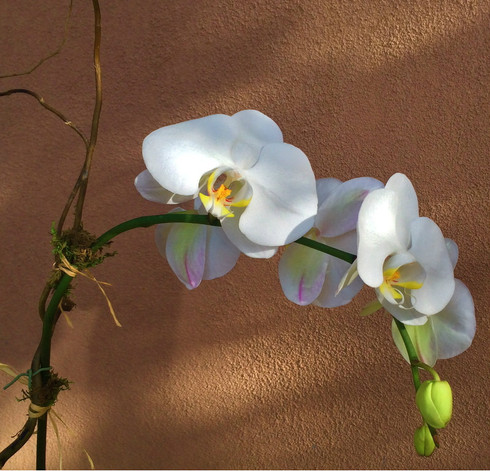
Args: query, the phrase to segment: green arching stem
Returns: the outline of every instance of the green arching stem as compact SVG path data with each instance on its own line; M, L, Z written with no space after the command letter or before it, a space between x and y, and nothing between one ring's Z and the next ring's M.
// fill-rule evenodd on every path
M408 333L404 324L395 318L393 319L399 331L407 351L410 362L413 380L416 392L417 391L421 383L418 369L421 364L415 349Z
M54 325L57 318L58 307L68 288L73 278L64 273L59 282L51 298L44 317L42 333L40 344L40 368L50 367L51 343ZM40 374L49 377L49 373L43 372ZM38 404L42 406L44 404Z
M428 365L422 362L419 362L414 365L429 372L433 377L435 381L440 381L440 377L436 371L435 370L435 369Z
M116 236L122 233L136 228L145 227L149 227L157 224L168 223L179 223L177 222L187 223L204 224L216 226L220 226L219 220L212 220L206 215L189 214L184 212L180 213L170 213L162 215L145 216L132 219L115 226L107 231L97 238L97 240L92 247L92 251L98 249L112 240Z
M41 339L38 350L39 352L39 362L40 368L46 368L50 366L51 348L51 341L57 319L58 307L73 278L64 273L57 286L46 310L43 321L43 326ZM36 465L36 469L46 469L46 450L47 428L47 413L37 419L37 442ZM42 370L41 374L43 386L48 381L50 372ZM49 404L37 404L41 406L46 406ZM35 396L32 401L35 403Z
M187 223L202 224L214 226L221 226L219 220L209 218L208 215L203 215L184 213L167 213L169 214L146 216L140 217L126 221L110 229L99 237L96 242L92 247L93 251L106 244L116 236L131 229L142 227L149 227L157 224L168 223ZM300 237L295 243L301 244L334 256L347 262L352 263L356 259L355 255L343 251L304 237Z
M343 251L319 242L305 237L302 237L294 242L314 249L328 254L345 261L351 264L357 259L356 255Z

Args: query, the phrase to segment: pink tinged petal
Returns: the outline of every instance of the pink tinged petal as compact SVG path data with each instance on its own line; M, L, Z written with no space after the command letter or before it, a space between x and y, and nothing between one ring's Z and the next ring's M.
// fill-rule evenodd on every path
M335 178L324 178L316 180L316 186L318 198L318 206L320 206L342 183L341 181Z
M292 244L286 248L279 262L279 276L281 285L284 293L289 300L300 305L306 305L312 303L321 292L324 281L329 259L328 255L322 253L313 249L297 244Z
M426 315L432 315L437 313L443 309L449 302L454 292L455 285L453 272L453 268L445 240L439 227L430 219L425 217L416 219L411 226L412 244L410 248L410 253L415 256L418 262L424 269L426 276L422 288L412 291L415 299L413 306L420 312Z
M454 269L457 263L459 254L459 250L457 244L453 240L449 238L445 238L446 245L453 268Z
M156 226L155 236L155 240L158 250L162 257L166 258L166 245L168 234L173 226L173 223L167 223L163 224L160 224ZM192 213L196 213L196 211L187 211L179 207L177 207L172 209L169 213L179 213L183 212Z
M440 359L448 359L460 354L470 346L475 335L476 325L474 306L472 297L467 287L459 280L455 280L456 284L454 293L452 299L442 311L437 314L430 317L428 322L431 322L434 338L435 336L437 347L437 357Z
M172 193L161 186L151 175L147 169L138 175L135 180L135 186L139 193L146 199L150 201L165 204L175 204L191 200L193 196L185 196Z
M406 252L410 241L410 227L399 225L399 214L400 202L396 193L386 189L378 189L367 195L360 209L357 227L358 235L358 269L359 275L366 284L372 287L379 287L383 282L383 265L387 257L398 252Z
M433 333L430 321L423 325L416 326L407 325L405 326L420 361L429 365L432 366L436 363L437 357L437 353L436 342ZM410 363L407 351L404 342L394 321L392 323L392 336L396 346L406 361Z
M359 292L363 286L362 280L358 277L347 286L337 293L338 286L345 273L349 268L349 263L329 255L329 264L323 288L320 294L314 304L326 308L332 308L342 306L348 304Z
M303 235L312 227L317 210L317 199L315 179L311 166L306 156L300 149L288 144L269 144L264 147L258 161L255 166L243 172L244 177L252 188L252 199L240 218L239 226L244 235L254 243L266 246L275 246L284 245L294 241Z
M190 224L174 223L168 233L165 252L167 260L170 266L179 279L189 289L196 288L200 283L203 277L206 255L206 236L207 226L196 224Z
M188 121L164 127L153 132L146 137L143 142L143 157L148 170L156 181L162 186L172 192L183 195L197 195L202 175L220 166L232 166L231 155L231 150L240 130L230 116L222 115L212 115L202 118Z
M166 258L166 244L169 232L172 227L172 224L161 224L156 226L155 235L155 241L159 252L161 256Z
M240 252L230 241L226 236L221 227L207 227L206 260L204 268L203 279L208 280L214 279L225 275L234 267L239 257Z
M241 252L250 257L255 258L271 258L277 251L277 247L265 246L255 243L248 239L239 229L239 220L243 210L241 207L234 210L235 217L230 218L226 218L221 221L222 228L227 237L235 247L237 247Z
M315 222L315 226L319 229L322 236L327 237L335 237L356 228L360 208L362 203L365 198L371 191L382 188L383 184L374 178L364 177L349 180L343 183L339 186L319 205L318 212Z

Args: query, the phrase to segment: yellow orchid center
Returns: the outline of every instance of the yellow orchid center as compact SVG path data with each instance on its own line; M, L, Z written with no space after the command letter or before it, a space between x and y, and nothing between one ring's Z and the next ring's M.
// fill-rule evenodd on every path
M210 174L207 183L207 194L200 193L199 195L205 209L214 216L220 219L227 217L233 217L235 216L230 208L233 206L238 207L243 207L249 204L251 198L243 198L245 192L242 191L245 184L235 172L230 172L230 174L225 174L225 179L219 184L218 188L215 189L216 181L223 176L215 171Z
M226 203L231 204L231 199L227 197L231 194L231 189L228 188L223 185L225 184L221 184L221 186L217 189L219 190L212 190L215 194L216 201L221 202L225 205L228 204Z
M402 267L390 268L383 271L383 282L379 289L385 298L391 298L399 303L403 303L405 299L405 295L403 293L403 288L411 290L422 288L423 283L411 280L404 280L401 273Z

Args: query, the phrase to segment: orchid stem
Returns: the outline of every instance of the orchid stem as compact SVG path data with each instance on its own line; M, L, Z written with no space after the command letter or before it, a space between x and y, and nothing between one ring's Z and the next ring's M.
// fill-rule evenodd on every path
M407 351L410 362L411 369L415 390L417 391L421 383L418 369L424 364L420 362L417 354L407 330L404 324L397 319L393 318L396 325L399 331Z
M146 216L140 217L126 221L110 229L99 237L92 247L92 251L98 249L112 240L116 236L126 231L141 227L149 227L157 224L168 223L186 223L201 224L215 226L221 226L219 220L215 219L211 219L206 215L202 215L183 213L167 213L169 214ZM351 263L356 259L355 255L343 251L304 237L302 237L295 241L295 242L323 252L329 254L345 261Z
M435 381L440 381L440 377L434 368L424 363L419 361L413 366L417 366L419 368L423 369L431 374Z

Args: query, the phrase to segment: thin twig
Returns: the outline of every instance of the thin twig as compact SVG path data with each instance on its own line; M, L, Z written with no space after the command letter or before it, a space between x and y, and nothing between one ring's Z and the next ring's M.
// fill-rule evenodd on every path
M24 72L4 75L0 75L0 79L19 76L28 75L38 68L45 62L51 58L59 54L64 46L67 40L69 25L71 17L73 2L73 0L70 0L69 8L67 17L65 21L64 32L64 36L58 48L46 57L42 58L39 62L30 69Z
M57 228L57 232L59 235L62 233L63 227L65 221L74 199L78 192L82 178L82 175L84 171L84 166L82 169L72 190L69 196L58 222Z
M83 207L86 193L91 165L97 139L100 116L102 105L102 87L101 74L100 55L101 33L101 17L99 4L98 0L92 0L94 10L95 22L94 49L94 60L96 91L96 99L93 116L89 143L84 166L82 170L78 198L76 205L73 229L78 231L81 227Z
M45 102L44 98L37 93L28 89L12 89L2 92L0 92L0 96L8 96L14 94L20 93L29 95L35 98L43 107L57 116L68 126L74 130L82 139L86 148L88 148L88 143L87 139L84 135L78 128L78 127L65 117L61 112L57 110L53 107Z

